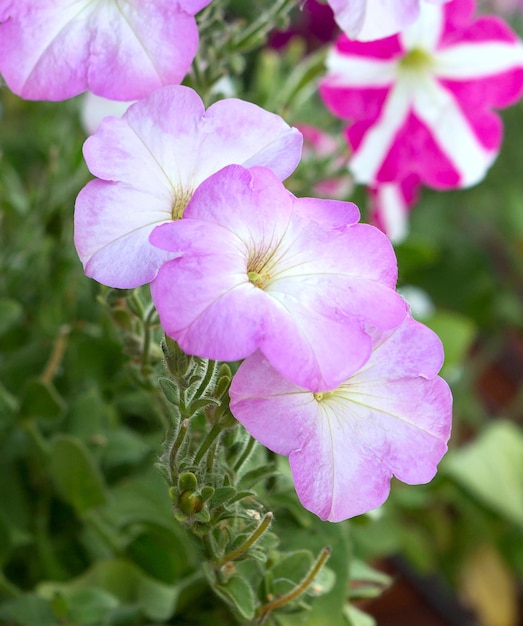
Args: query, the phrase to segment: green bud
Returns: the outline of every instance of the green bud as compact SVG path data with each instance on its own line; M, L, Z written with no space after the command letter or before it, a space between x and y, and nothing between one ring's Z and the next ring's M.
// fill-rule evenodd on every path
M179 478L178 483L179 492L183 494L184 491L193 492L197 490L198 486L198 482L196 477L194 473L190 472L182 473Z
M180 496L178 500L178 505L181 510L185 515L190 516L194 515L201 512L203 508L203 502L201 496L191 491L184 491ZM207 520L201 520L204 521L209 521Z

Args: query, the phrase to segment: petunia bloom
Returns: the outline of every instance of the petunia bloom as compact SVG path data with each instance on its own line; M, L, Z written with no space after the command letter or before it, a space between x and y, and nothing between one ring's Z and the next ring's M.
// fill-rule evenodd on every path
M402 30L413 23L418 19L420 11L420 0L327 0L334 12L335 19L342 30L352 39L367 41L385 38ZM426 0L431 3L440 4L449 0Z
M104 2L89 0L3 0L0 10L0 72L10 89L23 98L33 100L63 100L88 90L98 95L115 100L133 100L142 98L161 85L180 83L189 69L198 47L198 32L194 15L212 0L164 0Z
M451 393L445 381L437 375L443 360L442 344L435 334L409 316L399 328L389 332L374 331L372 354L364 366L332 391L325 393L314 393L299 387L282 377L259 352L245 360L234 377L230 391L232 413L257 440L276 453L288 456L297 493L303 505L324 520L339 521L367 512L381 505L388 497L392 475L409 484L426 483L433 478L438 463L446 451L451 427Z
M151 286L151 292L165 333L175 339L186 353L217 360L232 361L245 358L259 349L280 373L299 384L316 391L335 387L363 364L370 356L371 340L365 329L366 323L389 329L398 326L406 315L406 303L395 291L397 268L393 250L386 236L374 227L358 223L359 211L353 203L307 198L295 198L268 168L228 166L203 182L195 192L181 220L157 227L150 237L152 244L179 256L163 265Z
M346 135L353 150L350 167L356 181L372 185L402 181L415 174L421 183L440 189L469 186L481 181L499 150L502 137L502 123L492 109L506 106L516 101L523 93L523 45L500 18L489 16L473 19L474 0L455 0L440 7L423 3L419 21L398 35L373 43L352 42L342 35L327 60L328 74L321 85L321 95L332 112L351 121Z
M132 288L152 281L161 264L172 256L149 244L149 236L156 225L179 218L197 186L214 172L229 164L261 165L269 167L282 179L290 175L298 163L301 155L302 138L300 133L286 124L279 116L272 114L253 104L232 98L216 102L206 112L200 98L192 89L182 86L166 86L155 91L147 98L132 105L121 118L110 117L103 120L96 133L84 143L84 155L89 169L97 178L86 185L77 198L75 212L75 244L87 275L108 286L119 288Z
M369 189L370 201L370 221L384 231L394 244L401 243L406 237L408 233L408 216L418 198L419 186L419 180L414 174L402 181L379 184Z

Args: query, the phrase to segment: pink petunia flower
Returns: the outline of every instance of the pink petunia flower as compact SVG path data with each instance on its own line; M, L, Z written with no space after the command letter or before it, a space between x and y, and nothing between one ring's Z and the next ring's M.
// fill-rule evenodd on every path
M187 72L198 48L198 32L194 15L212 0L162 0L107 2L88 0L3 0L0 10L0 72L12 91L25 99L36 100L63 100L88 90L98 95L115 100L131 100L143 98L154 89L163 85L180 83Z
M336 21L349 38L361 41L370 41L385 38L402 30L413 23L418 19L420 11L420 0L326 0L333 10ZM429 3L440 4L449 0L425 0Z
M119 288L130 288L151 282L163 262L172 256L149 244L149 236L156 225L180 218L197 185L227 164L263 165L271 168L281 180L290 175L297 165L301 154L302 138L300 133L286 124L279 116L272 114L251 103L232 98L216 102L206 112L200 98L192 89L182 86L166 86L155 91L147 98L131 106L121 118L110 117L103 120L96 133L84 143L84 155L89 169L97 178L86 185L77 198L75 212L75 244L87 275L108 286Z
M175 339L186 353L224 361L243 359L259 349L280 373L298 384L316 391L334 388L362 365L370 356L371 340L364 327L369 323L385 329L399 326L406 314L406 303L394 290L397 272L395 257L389 241L377 228L358 223L359 211L353 203L293 197L269 169L256 167L250 169L230 165L204 181L195 192L181 220L157 227L150 237L152 244L179 256L163 265L151 286L151 292L165 333Z
M418 198L419 186L419 180L414 174L402 181L379 184L369 189L370 203L370 216L371 222L381 229L389 238L395 244L401 243L409 233L408 220L409 214Z
M288 456L297 493L303 505L322 519L336 522L364 513L381 505L388 497L392 475L409 484L426 483L433 478L438 463L446 451L451 427L451 393L445 381L437 375L444 359L441 343L435 334L408 316L402 325L393 331L373 333L373 347L371 356L364 366L332 391L325 393L313 393L297 386L282 377L259 352L244 361L234 378L230 389L232 413L258 441L276 453Z
M332 113L352 121L347 131L348 140L353 149L350 167L356 181L372 185L401 181L415 174L422 183L440 189L470 186L480 181L495 158L502 140L502 123L492 109L506 106L516 101L523 93L523 46L510 29L497 17L473 18L474 0L454 0L441 7L423 3L419 21L399 35L373 43L352 42L342 35L328 58L328 74L321 85L321 95Z

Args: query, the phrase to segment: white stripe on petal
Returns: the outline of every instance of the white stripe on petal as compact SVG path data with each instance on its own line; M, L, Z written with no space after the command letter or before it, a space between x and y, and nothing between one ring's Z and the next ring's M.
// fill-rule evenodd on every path
M438 77L448 79L464 79L471 80L475 78L496 74L519 67L523 67L523 45L519 42L511 43L491 42L471 44L460 44L445 49L434 55L435 61L434 72Z
M435 141L457 169L461 176L460 187L467 187L475 184L482 179L495 157L496 151L487 150L478 140L471 127L453 97L433 78L426 76L424 82L420 82L414 97L414 109L416 114L429 128Z
M326 60L326 64L329 74L327 78L329 86L368 87L376 87L387 86L393 83L397 75L397 60L386 60L372 59L338 53L334 48L329 53Z
M420 15L417 21L400 33L400 40L404 48L408 50L419 48L428 51L433 51L438 43L442 33L444 17L444 9L440 6L429 4L422 2L420 5Z
M362 142L355 152L350 162L350 169L357 182L366 183L373 183L377 174L393 142L398 131L406 120L411 103L411 91L405 81L399 81L394 87L387 98L380 117L374 125L367 132Z
M408 208L403 194L399 185L395 183L385 183L380 185L377 190L376 204L378 208L378 212L384 228L385 232L393 243L398 244L405 240L408 234L409 229L408 224Z

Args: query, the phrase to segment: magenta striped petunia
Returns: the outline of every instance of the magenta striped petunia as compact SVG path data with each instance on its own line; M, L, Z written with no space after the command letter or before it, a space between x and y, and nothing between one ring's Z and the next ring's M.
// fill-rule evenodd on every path
M349 167L357 182L375 186L384 183L399 183L412 174L423 184L439 189L466 187L480 182L498 153L502 138L502 122L493 110L514 103L523 93L523 45L505 23L497 17L487 16L474 19L474 0L455 0L442 6L423 4L419 21L398 35L370 43L355 42L342 35L330 53L327 62L328 72L320 87L323 101L334 114L350 121L346 134L352 151Z

